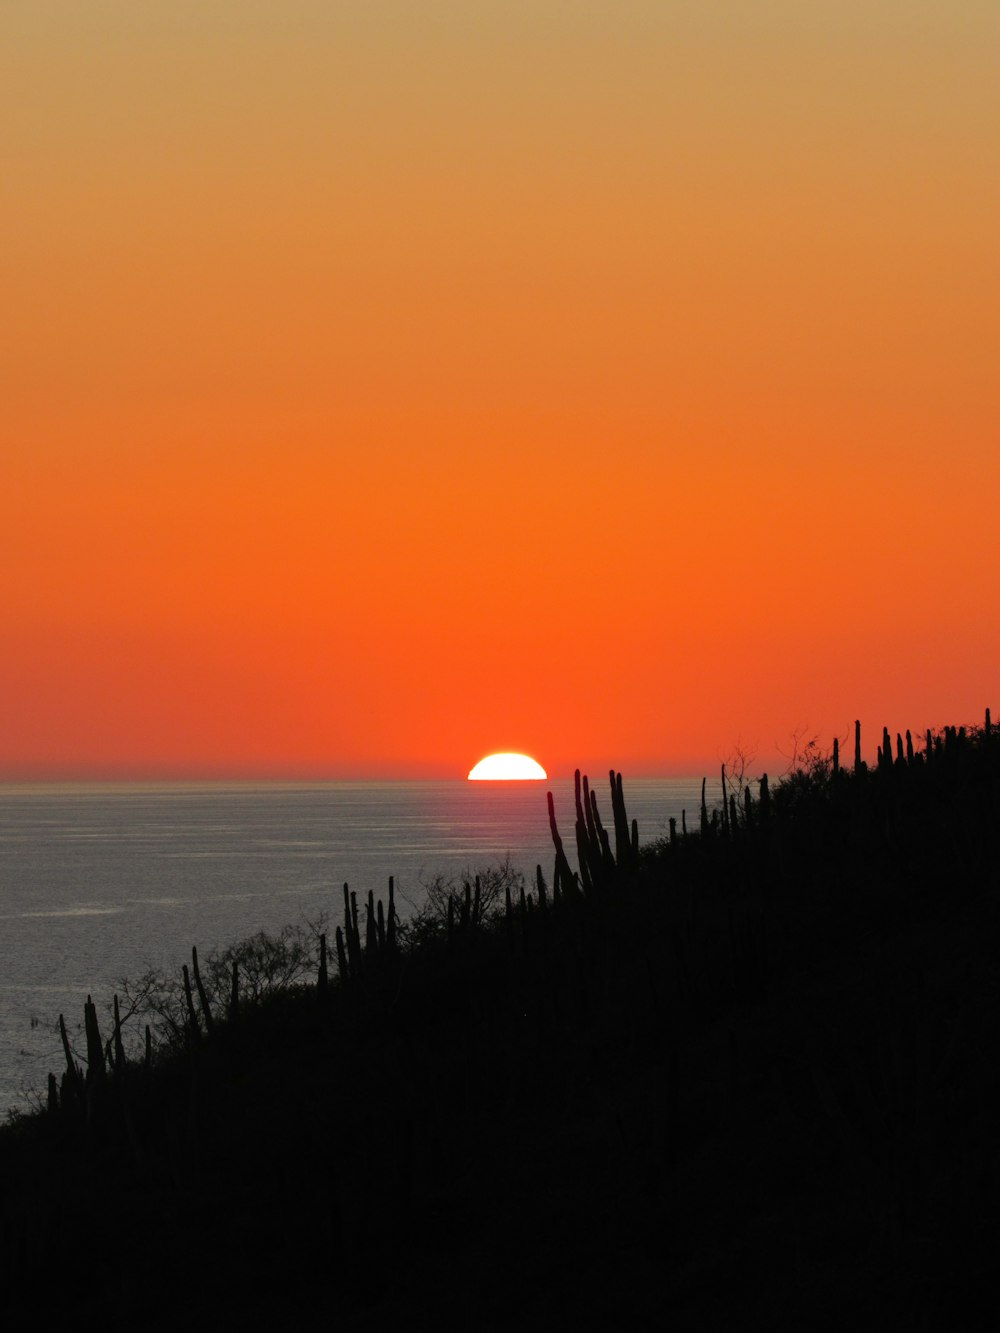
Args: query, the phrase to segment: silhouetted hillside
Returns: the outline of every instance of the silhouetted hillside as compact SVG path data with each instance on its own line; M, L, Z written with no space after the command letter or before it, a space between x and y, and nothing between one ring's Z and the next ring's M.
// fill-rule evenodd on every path
M68 1052L65 1073L50 1080L49 1108L0 1131L0 1309L26 1317L90 1310L152 1326L197 1312L199 1326L222 1316L323 1317L343 1328L405 1328L430 1323L480 1328L639 1327L656 1318L674 1328L976 1328L984 1301L995 1311L996 1204L1000 1111L996 1050L1000 899L1000 740L986 727L883 740L875 765L818 758L775 787L728 782L659 844L640 848L619 775L611 774L608 825L586 779L578 780L576 829L556 830L555 868L525 892L508 875L437 895L418 922L401 927L391 903L345 897L344 918L306 985L295 978L249 1000L246 953L187 968L160 1006L174 1037L134 1054L87 1009L88 1063Z

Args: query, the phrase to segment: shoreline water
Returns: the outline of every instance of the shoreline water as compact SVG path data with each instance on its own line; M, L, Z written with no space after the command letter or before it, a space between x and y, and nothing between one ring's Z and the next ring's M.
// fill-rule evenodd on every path
M457 876L506 857L530 878L539 863L548 877L553 856L544 795L552 789L562 835L573 841L573 782L569 780L525 783L411 782L260 783L36 783L0 785L0 1115L10 1106L23 1106L62 1059L54 1026L60 1012L77 1015L88 992L103 1007L122 975L135 975L149 965L179 968L194 943L202 951L326 912L339 921L342 884L383 893L390 874L396 878L398 910L404 918L420 909L425 881L439 874ZM666 835L669 817L696 810L701 779L626 780L626 797L644 843ZM606 782L596 787L602 810L608 811Z

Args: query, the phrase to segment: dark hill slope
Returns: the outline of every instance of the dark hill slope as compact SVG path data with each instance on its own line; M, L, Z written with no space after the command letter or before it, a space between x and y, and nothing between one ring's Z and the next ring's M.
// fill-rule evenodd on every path
M343 932L340 978L280 994L203 1029L145 1067L93 1051L88 1075L66 1074L49 1110L0 1131L0 1310L29 1317L68 1312L139 1320L145 1328L188 1319L327 1317L340 1328L641 1326L656 1316L679 1328L974 1327L984 1302L997 1314L998 1032L1000 745L988 728L967 733L948 729L918 753L887 751L873 771L817 763L769 792L701 812L698 831L638 852L615 778L608 832L585 786L578 802L578 875L558 856L554 883L489 915L472 893L406 936L371 920Z

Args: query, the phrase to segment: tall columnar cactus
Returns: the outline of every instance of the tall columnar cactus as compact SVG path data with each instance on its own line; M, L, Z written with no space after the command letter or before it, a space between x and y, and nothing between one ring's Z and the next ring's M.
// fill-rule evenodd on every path
M585 812L582 791L581 771L575 769L574 785L576 818L575 829L579 870L584 891L588 895L592 893L595 887L587 822L589 811Z
M372 955L377 951L377 928L373 890L368 890L366 906L366 939L365 946L367 954Z
M701 791L700 814L700 831L703 838L708 834L709 826L706 796L706 779L703 778Z
M840 768L839 757L839 739L835 736L833 741L832 764L832 769L834 776L839 775Z
M69 1074L75 1074L76 1068L72 1055L67 1033L64 1016L61 1012L59 1015L59 1027L60 1035Z
M126 1064L126 1060L121 1033L121 1022L119 1000L116 993L113 998L113 1008L114 1024L113 1039L114 1067L117 1075L123 1072Z
M596 792L592 790L589 793L589 798L593 825L596 832L599 848L599 859L604 872L608 876L613 877L615 869L616 858L611 849L609 836L601 820L598 807Z
M210 1036L214 1029L214 1021L208 997L201 978L196 947L192 947L192 969L201 1009L204 1017L206 1031Z
M889 770L892 766L892 746L891 737L887 727L883 726L882 743L877 752L878 764L879 769Z
M861 724L860 720L855 720L855 746L854 769L855 774L858 775L863 771L863 764L861 746Z
M59 1028L62 1046L67 1066L67 1070L63 1077L64 1103L67 1091L71 1097L81 1092L81 1078L80 1071L73 1057L67 1033L64 1017L60 1012L59 1019Z
M327 945L327 938L325 933L321 933L319 938L320 952L319 967L317 983L318 990L321 995L326 993L328 986Z
M551 791L547 793L547 802L550 830L555 849L554 894L561 889L567 896L572 892L574 885L573 876L564 849L563 843L556 824L553 795Z
M908 765L912 765L914 761L914 749L911 731L907 729L905 734L906 744L906 761Z
M624 797L622 773L612 771L611 789L616 845L616 858L620 867L625 870L635 870L638 865L638 841L636 820L629 823Z
M592 801L588 777L585 773L582 777L582 803L584 820L587 837L588 851L592 853L594 846L599 843L595 820L595 805Z
M394 877L390 875L388 886L388 916L386 928L386 941L387 947L390 951L394 949L396 941L396 914L394 900Z
M84 1008L85 1018L85 1031L87 1043L87 1057L88 1061L87 1080L88 1084L105 1079L106 1071L104 1047L99 1030L96 1008L89 994Z
M352 936L355 951L354 968L356 972L360 972L362 964L362 952L358 913L357 894L353 890L350 895L350 913Z
M188 1031L191 1038L197 1040L201 1034L193 999L190 975L186 962L182 967L182 975L188 1021Z
M361 962L360 935L358 930L356 894L350 892L348 883L344 883L343 887L344 905L344 934L349 975L356 977L361 972ZM346 974L342 968L342 976Z
M588 779L584 775L584 802L586 818L587 840L587 848L591 866L591 877L595 887L604 887L614 878L614 858L607 835L604 831L601 823L595 794L589 787Z
M460 917L460 928L463 933L467 933L470 927L472 919L472 892L471 885L467 880L463 887L463 896L461 904Z
M609 773L615 838L615 859L620 868L628 864L629 839L627 817L625 811L621 774L612 769Z
M759 787L759 807L761 824L765 825L769 819L770 815L771 801L768 782L768 777L766 773L761 776Z

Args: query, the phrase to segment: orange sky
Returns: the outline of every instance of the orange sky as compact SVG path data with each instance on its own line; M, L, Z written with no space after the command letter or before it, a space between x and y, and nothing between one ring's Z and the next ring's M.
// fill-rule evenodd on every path
M0 8L0 776L461 776L489 750L527 750L555 774L614 765L633 775L699 772L742 744L774 771L796 728L829 740L861 717L869 730L975 720L1000 702L998 581L1000 236L1000 9L993 0L784 0L706 5L685 0L344 0L336 5L302 0L10 0Z

